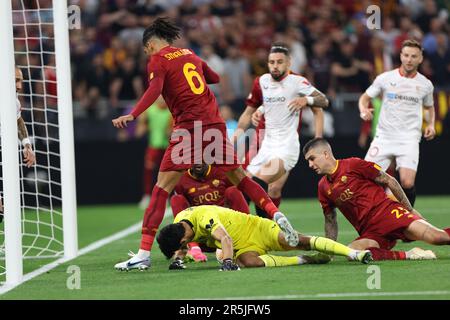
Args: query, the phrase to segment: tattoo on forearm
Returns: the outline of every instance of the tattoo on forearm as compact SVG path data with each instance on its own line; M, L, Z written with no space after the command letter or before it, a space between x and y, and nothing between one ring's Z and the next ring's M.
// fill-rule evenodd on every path
M325 237L336 241L338 236L338 227L336 217L336 211L334 208L333 211L328 214L325 215Z
M384 172L380 170L380 174L375 180L375 182L385 187L387 187L391 190L392 194L396 197L397 201L401 203L406 209L411 210L413 209L408 199L401 186L396 179L390 176Z
M329 103L328 99L324 95L317 91L314 91L310 96L314 98L314 107L317 107L324 108L328 107Z
M19 118L17 121L18 129L18 136L21 141L26 138L28 137L28 132L24 121L23 118Z

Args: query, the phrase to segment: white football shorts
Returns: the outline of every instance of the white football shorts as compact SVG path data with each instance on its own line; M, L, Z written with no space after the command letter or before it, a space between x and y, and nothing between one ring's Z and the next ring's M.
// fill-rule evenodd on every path
M265 137L257 154L251 161L247 168L247 171L254 175L268 162L273 159L279 159L283 160L284 169L288 172L294 168L298 161L300 153L300 144L297 137L296 139L282 139L278 140L272 139L267 139ZM277 173L279 168L265 168L264 169L263 175L271 175Z
M394 141L375 137L371 144L364 160L377 163L385 172L388 169L392 161L396 160L396 171L400 168L408 168L417 171L419 160L419 143L415 140Z

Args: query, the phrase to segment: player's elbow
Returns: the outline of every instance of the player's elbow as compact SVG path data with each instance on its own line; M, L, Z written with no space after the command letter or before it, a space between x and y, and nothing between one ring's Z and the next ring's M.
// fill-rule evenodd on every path
M323 97L324 101L323 108L327 108L329 105L329 101L327 97L325 96Z

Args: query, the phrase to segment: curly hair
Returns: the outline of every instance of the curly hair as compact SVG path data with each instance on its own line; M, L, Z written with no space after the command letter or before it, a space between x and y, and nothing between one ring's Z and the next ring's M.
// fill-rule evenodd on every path
M142 42L143 40L143 46L146 46L147 42L153 37L155 37L166 40L170 45L175 40L180 37L181 29L172 22L166 17L162 18L157 18L144 32Z
M170 224L161 229L159 234L157 238L158 243L161 251L166 257L168 259L172 258L176 251L180 249L181 245L181 240L185 234L185 229L181 223L176 223L174 224Z

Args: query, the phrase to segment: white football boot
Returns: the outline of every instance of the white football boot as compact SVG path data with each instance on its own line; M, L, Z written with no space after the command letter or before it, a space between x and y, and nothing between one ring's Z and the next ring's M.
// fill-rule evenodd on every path
M437 259L436 255L430 250L424 250L420 248L416 247L408 251L406 251L406 258L409 260L432 260Z
M280 212L276 212L273 219L279 226L284 233L284 236L288 244L292 247L296 247L298 244L299 240L298 233L297 233L289 222L287 218Z
M371 253L370 250L354 250L349 258L350 260L354 261L358 261L364 264L368 264L369 262L373 261L373 258Z
M146 258L140 258L135 254L131 251L128 254L131 258L123 262L118 263L113 267L117 270L122 271L128 271L133 269L137 269L138 270L143 271L147 269L151 266L151 261L150 256Z

